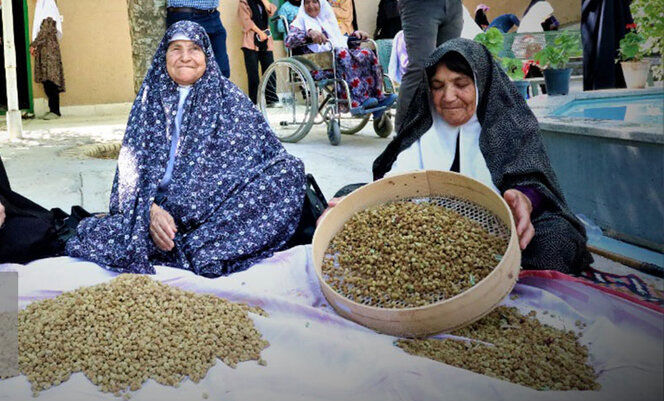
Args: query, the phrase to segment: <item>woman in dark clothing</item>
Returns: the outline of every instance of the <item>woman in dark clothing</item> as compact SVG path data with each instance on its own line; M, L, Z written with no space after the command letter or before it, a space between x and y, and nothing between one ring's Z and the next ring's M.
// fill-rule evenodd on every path
M262 73L274 62L273 53L273 41L269 26L269 17L273 16L277 9L275 5L266 0L240 0L237 13L244 33L242 46L247 74L248 84L249 96L253 103L257 104L257 95L260 78L259 75L259 63ZM269 82L268 90L266 91L267 103L273 103L278 101L274 87L274 79Z
M476 42L464 39L452 39L436 49L427 62L420 85L404 119L402 129L373 164L374 179L382 178L387 172L401 172L423 169L454 170L483 182L503 196L513 212L522 249L522 266L532 269L553 269L568 273L575 273L592 263L592 258L586 247L585 229L569 209L550 164L540 136L537 120L521 96L486 48Z
M376 25L376 29L374 35L374 39L393 39L398 32L402 30L401 19L398 7L398 0L381 0L379 4L378 9Z
M48 210L12 190L1 157L0 159L0 263L25 263L41 258L63 255L66 240L74 234L76 226L81 219L90 215L79 206L73 207L71 217L59 209Z
M481 29L485 31L488 27L490 23L486 14L487 11L488 13L489 8L486 4L481 4L477 6L474 19L477 24Z
M65 83L61 55L57 35L56 21L49 17L43 20L38 34L36 38L32 43L30 47L30 51L33 56L35 61L34 70L34 81L44 84L44 90L48 98L49 108L49 112L43 119L52 119L60 117L60 108L59 93L65 91Z
M581 11L581 31L583 47L583 84L584 90L594 90L625 87L624 78L619 64L615 62L620 40L624 37L628 30L627 26L633 24L633 20L629 6L630 0L622 0L609 2L598 0L583 0Z

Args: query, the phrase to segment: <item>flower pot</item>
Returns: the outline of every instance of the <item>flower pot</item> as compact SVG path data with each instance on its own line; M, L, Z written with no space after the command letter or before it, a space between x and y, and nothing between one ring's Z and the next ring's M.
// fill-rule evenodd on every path
M524 80L516 80L518 81L513 81L514 84L521 95L526 99L528 98L528 92L529 82Z
M560 69L556 69L548 68L543 71L547 93L549 95L567 95L569 91L569 86L571 74L571 68Z
M625 80L627 88L633 89L640 88L645 88L646 83L648 75L650 64L648 61L621 61L621 66Z

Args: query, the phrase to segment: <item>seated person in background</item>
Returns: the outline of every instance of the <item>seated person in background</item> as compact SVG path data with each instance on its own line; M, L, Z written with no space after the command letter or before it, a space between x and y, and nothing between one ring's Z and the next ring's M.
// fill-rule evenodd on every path
M382 69L374 52L367 49L349 48L349 38L364 39L369 38L365 32L355 31L351 37L342 35L331 7L326 0L304 0L297 17L291 25L289 35L284 44L291 49L298 50L300 54L323 52L331 50L328 40L334 48L335 58L339 77L348 83L350 91L351 113L362 114L364 109L379 106L391 106L396 100L396 95L392 94L388 95L383 94L383 80ZM333 78L332 70L312 71L312 75L315 80L319 80ZM346 96L341 85L338 89L338 97L345 100ZM379 112L374 117L381 117Z
M519 27L520 23L519 19L513 14L504 14L497 17L489 24L489 28L495 27L503 33L508 33L513 26Z
M290 25L296 17L300 6L301 6L301 0L288 0L280 6L277 12L277 16L285 16L287 21L288 25ZM277 24L277 31L283 34L287 33L286 32L286 28L283 23L280 19Z
M83 218L91 215L79 206L72 207L72 214L68 215L60 209L56 208L48 210L12 190L1 157L0 160L0 263L26 263L38 259L63 255L66 240L74 234L76 225Z
M137 273L155 273L153 265L160 264L190 270L197 274L214 277L245 269L283 247L295 231L300 217L305 188L305 177L301 161L288 154L275 137L261 114L238 88L222 76L214 57L209 38L201 26L188 20L172 24L159 45L150 68L132 108L122 146L110 201L110 213L104 217L91 217L81 221L76 235L66 243L66 254L86 259L115 271Z
M553 269L568 273L578 273L593 261L586 247L586 239L584 227L568 208L542 143L537 120L513 84L485 47L476 42L465 39L453 39L440 46L427 61L420 85L405 117L403 126L397 135L373 164L374 179L379 179L388 174L428 169L433 170L454 171L478 180L502 195L513 214L522 254L522 266L531 269ZM339 200L332 200L331 207Z

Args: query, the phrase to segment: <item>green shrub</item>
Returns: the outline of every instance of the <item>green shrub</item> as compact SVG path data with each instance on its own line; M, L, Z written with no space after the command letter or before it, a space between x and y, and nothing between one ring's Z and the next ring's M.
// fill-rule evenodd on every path
M633 32L628 32L620 41L620 49L619 49L621 60L626 61L639 61L643 57L644 53L642 46L645 40L640 34Z
M491 28L484 32L479 34L473 39L477 42L480 43L486 47L495 58L498 58L498 54L503 50L504 37L501 31L496 28Z
M553 45L548 45L542 50L535 54L534 58L542 68L555 68L562 69L567 65L571 57L576 57L582 54L578 37L575 36L568 32L564 32L556 37Z

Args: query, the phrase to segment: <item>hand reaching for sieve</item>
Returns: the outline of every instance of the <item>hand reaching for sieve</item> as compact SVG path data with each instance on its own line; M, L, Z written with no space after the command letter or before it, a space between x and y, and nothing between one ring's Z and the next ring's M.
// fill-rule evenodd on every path
M0 229L4 223L6 216L5 207L0 202Z
M159 206L153 203L150 209L150 226L149 231L155 245L160 249L164 251L171 251L175 245L173 241L177 229L173 217L165 210Z
M511 210L515 219L516 230L519 238L519 243L521 250L525 249L535 235L535 230L530 218L532 211L532 204L529 198L525 194L518 190L514 189L510 189L505 192L503 196Z
M316 223L317 227L325 215L343 199L343 197L336 197L331 199L328 202L328 206L317 220Z

